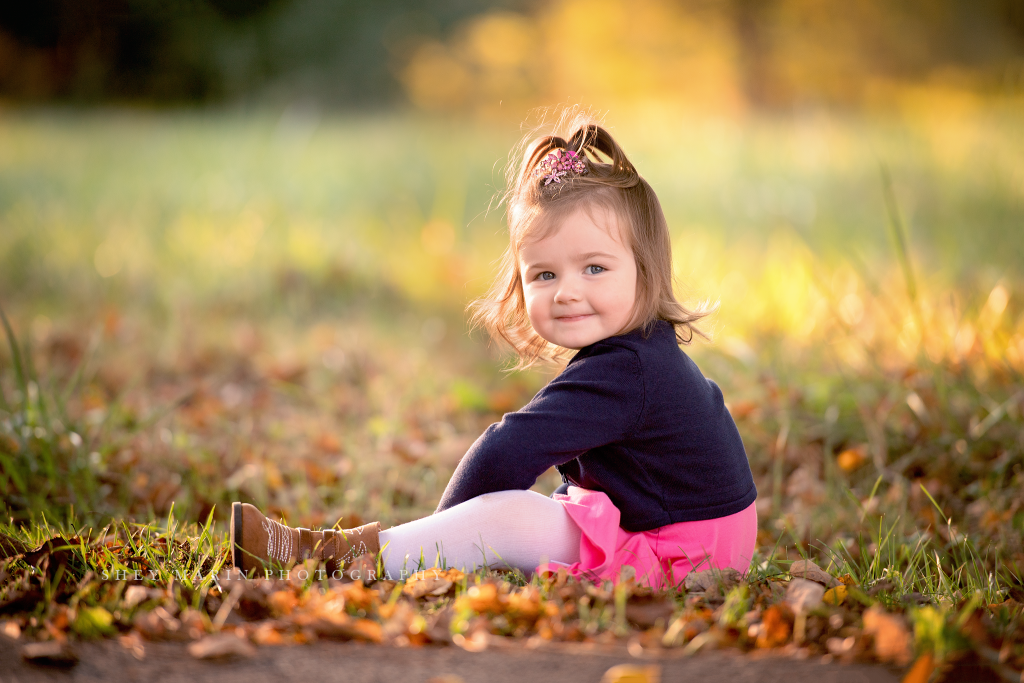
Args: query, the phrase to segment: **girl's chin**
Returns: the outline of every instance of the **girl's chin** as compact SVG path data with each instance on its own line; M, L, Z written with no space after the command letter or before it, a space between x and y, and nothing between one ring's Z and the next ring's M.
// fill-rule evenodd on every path
M606 337L595 334L563 334L561 335L554 335L555 338L549 340L555 345L570 349L578 350L590 345Z

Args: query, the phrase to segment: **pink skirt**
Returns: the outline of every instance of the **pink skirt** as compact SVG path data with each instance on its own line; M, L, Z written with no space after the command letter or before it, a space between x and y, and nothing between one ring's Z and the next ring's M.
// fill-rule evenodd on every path
M564 566L573 577L600 581L609 580L616 582L623 576L622 568L627 565L634 569L637 584L658 588L680 587L688 572L731 567L746 575L756 545L757 515L754 503L737 513L721 518L677 523L642 532L629 532L619 528L620 513L605 493L570 486L566 495L554 495L581 530L580 561L570 565L552 562L539 566L537 572L553 572Z

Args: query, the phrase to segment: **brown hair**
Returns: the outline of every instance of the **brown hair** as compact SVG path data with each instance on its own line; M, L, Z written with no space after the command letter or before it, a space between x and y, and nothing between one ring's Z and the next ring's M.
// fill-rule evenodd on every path
M470 304L472 326L485 328L493 339L509 344L519 360L514 369L528 368L540 361L562 362L569 351L546 342L531 326L526 309L519 263L519 247L529 239L541 239L578 209L588 210L595 205L612 211L635 258L637 274L636 299L631 318L620 334L641 328L646 336L657 319L673 324L679 343L688 345L695 335L708 337L693 324L711 313L707 302L690 311L677 301L673 292L671 242L665 217L654 190L638 173L614 138L589 115L570 110L562 115L552 134L530 140L528 136L520 146L525 149L519 169L514 169L516 153L508 166L508 188L502 200L506 203L510 242L501 258L495 279L487 293ZM576 152L585 162L586 172L564 176L561 182L547 184L533 172L549 153L561 149ZM558 135L559 131L572 131L566 138Z

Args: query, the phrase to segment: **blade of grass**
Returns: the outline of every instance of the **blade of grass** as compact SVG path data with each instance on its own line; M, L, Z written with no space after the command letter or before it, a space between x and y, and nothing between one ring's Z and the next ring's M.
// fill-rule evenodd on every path
M23 397L23 401L27 401L28 392L27 383L24 371L21 353L19 347L16 336L2 307L0 307L0 320L3 324L9 347L11 351L16 380Z
M887 166L883 161L880 165L880 171L884 198L890 230L900 266L904 276L907 293L912 306L916 309L918 297L916 280L913 271L908 249L906 231L902 217L899 210L892 184L891 176Z

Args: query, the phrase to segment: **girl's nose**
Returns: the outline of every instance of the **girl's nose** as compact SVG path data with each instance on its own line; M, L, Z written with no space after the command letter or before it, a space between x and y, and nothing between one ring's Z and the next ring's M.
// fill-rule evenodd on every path
M563 278L558 289L555 294L555 302L560 303L570 303L580 300L580 294L579 283L573 278Z

